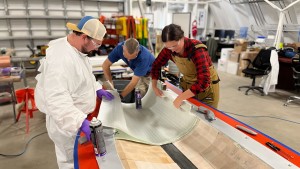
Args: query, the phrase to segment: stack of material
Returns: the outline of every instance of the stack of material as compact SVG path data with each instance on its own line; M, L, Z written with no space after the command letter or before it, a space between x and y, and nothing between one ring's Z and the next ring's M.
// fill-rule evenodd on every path
M9 76L10 74L10 72L9 71L5 71L8 70L9 67L11 67L11 55L13 51L12 49L8 48L1 48L0 51L0 76ZM6 67L6 70L2 72L1 70L4 68L5 69Z
M219 71L223 71L228 73L236 75L238 71L240 58L240 54L243 52L247 50L248 42L244 40L237 40L235 43L234 48L223 48L221 51L221 57L218 61L218 69Z
M218 71L221 71L226 72L227 70L227 66L229 58L233 50L233 48L222 48L221 51L221 57L218 61Z
M243 39L239 40L236 40L235 43L234 48L232 52L229 57L229 60L228 60L226 72L232 74L236 75L238 71L240 58L241 53L247 50L248 42Z

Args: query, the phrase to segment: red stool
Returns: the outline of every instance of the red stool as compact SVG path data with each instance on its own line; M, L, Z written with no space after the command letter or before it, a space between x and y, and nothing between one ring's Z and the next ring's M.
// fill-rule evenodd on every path
M33 118L33 111L37 111L38 110L35 104L34 97L34 89L32 88L26 88L24 89L19 89L15 91L17 102L18 103L20 103L24 102L25 104L24 106L18 113L16 120L18 122L19 119L22 112L25 113L26 113L26 133L30 132L29 131L29 117L32 118ZM30 107L28 106L31 105Z

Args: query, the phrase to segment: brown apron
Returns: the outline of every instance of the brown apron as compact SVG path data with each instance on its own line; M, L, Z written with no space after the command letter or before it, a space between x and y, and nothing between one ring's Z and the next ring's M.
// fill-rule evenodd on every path
M189 59L176 56L172 56L173 59L179 70L183 75L183 76L180 80L180 86L182 87L183 91L185 91L191 87L197 80L197 74L195 64ZM210 66L209 68L211 81L209 86L205 89L205 91L200 93L195 96L195 98L215 108L217 108L219 100L219 78L214 66Z

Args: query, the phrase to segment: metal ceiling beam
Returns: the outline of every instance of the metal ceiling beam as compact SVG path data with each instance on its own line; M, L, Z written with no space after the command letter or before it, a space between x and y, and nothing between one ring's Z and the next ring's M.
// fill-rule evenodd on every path
M248 4L253 3L266 2L263 0L229 0L231 4ZM282 1L280 0L269 0L272 1L276 1L274 2L278 1Z

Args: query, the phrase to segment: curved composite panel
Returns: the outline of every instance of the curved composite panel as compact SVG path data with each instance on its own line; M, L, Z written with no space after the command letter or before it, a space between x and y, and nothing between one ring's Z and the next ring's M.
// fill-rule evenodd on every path
M102 122L104 126L110 127L120 130L116 136L117 137L143 143L155 145L160 145L170 143L176 141L181 138L192 130L195 126L199 120L195 114L190 113L189 109L180 108L182 109L176 109L173 105L173 99L169 97L162 97L164 98L156 97L155 95L151 88L150 88L146 95L142 98L142 109L136 109L135 104L121 103L119 95L116 91L110 91L114 94L115 98L113 101L108 101L103 98L98 117Z

